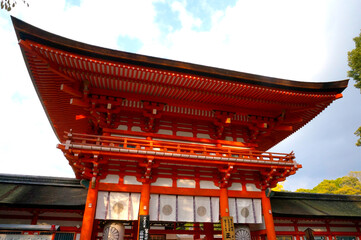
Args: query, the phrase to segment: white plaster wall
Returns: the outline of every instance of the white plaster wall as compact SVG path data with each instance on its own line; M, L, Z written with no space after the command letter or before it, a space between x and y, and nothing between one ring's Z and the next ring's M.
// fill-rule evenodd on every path
M195 188L195 184L196 184L195 180L183 179L177 179L177 187L186 188Z

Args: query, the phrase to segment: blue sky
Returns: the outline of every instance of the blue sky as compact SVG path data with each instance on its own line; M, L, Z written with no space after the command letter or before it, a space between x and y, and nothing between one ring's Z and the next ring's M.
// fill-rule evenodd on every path
M192 1L151 1L147 0L117 1L75 0L71 1L59 0L49 1L43 0L29 1L30 7L25 7L20 0L11 14L31 24L56 34L87 43L109 48L239 71L300 81L322 82L347 79L347 52L355 47L352 38L359 34L361 28L360 1L350 0L346 2L333 0L303 1L272 0ZM0 80L2 84L0 91L0 102L2 110L0 121L1 130L0 147L0 172L4 173L61 176L72 177L73 173L66 160L56 146L57 142L30 80L12 26L9 13L0 10ZM359 90L354 89L352 79L342 98L334 103L305 127L269 151L289 153L295 151L297 161L303 165L302 169L286 181L285 188L291 190L301 187L311 188L324 179L332 179L346 175L350 171L361 170L361 149L355 146L356 138L353 133L361 123L361 95Z

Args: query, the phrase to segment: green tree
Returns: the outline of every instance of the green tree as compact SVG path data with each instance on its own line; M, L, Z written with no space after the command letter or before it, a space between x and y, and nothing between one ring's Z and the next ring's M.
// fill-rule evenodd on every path
M312 189L297 189L296 192L316 193L331 194L335 194L356 195L361 195L361 182L355 177L347 176L343 176L345 177L338 178L334 180L324 180L315 187Z
M272 188L272 191L283 192L287 191L284 189L284 185L285 181L283 181L278 183L277 183L276 187Z
M357 178L361 183L361 171L350 171L348 174L348 176Z
M359 137L359 138L356 143L357 146L361 146L361 126L356 130L355 135Z
M354 38L355 45L355 49L352 49L354 50L348 52L348 64L351 69L352 70L348 71L348 76L353 78L356 82L355 87L361 89L361 32L359 36ZM359 137L358 141L356 143L357 146L361 146L361 126L356 130L355 135Z
M1 9L3 9L7 11L11 11L13 7L14 8L16 6L17 2L16 0L0 0L0 5ZM29 4L24 0L21 1L29 7Z

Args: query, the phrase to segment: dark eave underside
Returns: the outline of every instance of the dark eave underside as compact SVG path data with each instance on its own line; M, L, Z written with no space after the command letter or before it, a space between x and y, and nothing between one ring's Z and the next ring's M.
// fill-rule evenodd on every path
M99 47L75 41L47 32L26 23L16 18L12 17L18 40L30 40L52 47L90 57L111 61L161 69L171 71L175 71L190 74L194 74L206 77L257 85L262 86L288 90L312 92L324 92L341 93L347 86L348 80L337 81L333 82L301 82L269 77L246 73L239 72L217 68L171 60L130 53L114 50Z

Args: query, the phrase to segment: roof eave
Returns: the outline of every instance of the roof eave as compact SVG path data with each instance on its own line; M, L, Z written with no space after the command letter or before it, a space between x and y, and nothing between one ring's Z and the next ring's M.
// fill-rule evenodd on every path
M131 53L109 49L87 44L59 36L43 30L26 23L12 16L13 23L17 36L18 40L24 40L29 39L45 45L80 54L97 58L138 65L192 74L200 75L206 77L210 77L230 81L240 82L262 86L271 87L288 90L315 92L325 92L340 93L348 86L348 79L339 81L327 82L304 82L288 80L240 72L218 68L172 60Z

